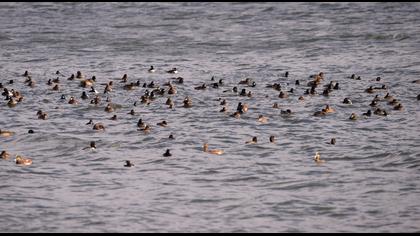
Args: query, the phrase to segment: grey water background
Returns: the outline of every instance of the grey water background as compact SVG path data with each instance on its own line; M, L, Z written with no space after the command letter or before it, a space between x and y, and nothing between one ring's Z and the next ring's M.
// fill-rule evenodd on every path
M10 109L3 100L0 105L0 129L15 131L16 135L8 138L0 137L0 149L34 159L32 166L22 167L15 165L13 160L0 160L0 232L418 232L420 228L420 168L419 103L416 99L420 85L410 82L419 78L420 64L420 3L137 3L133 2L105 3L1 3L0 7L0 79L4 86L18 90L25 96L22 103ZM126 92L118 80L126 73L130 82L154 82L162 85L173 76L164 72L175 66L185 81L183 85L175 84L179 92L173 96L175 107L172 111L164 103L168 95L158 98L148 106L138 103L145 87ZM388 92L402 102L404 111L395 111L383 101L380 106L388 110L391 115L362 118L375 94L384 97L386 90L369 95L363 91L370 85L379 86L383 84L389 86ZM328 98L321 95L305 96L305 101L299 103L297 99L305 91L309 76L321 71L325 73L325 80L317 91L322 93L322 86L332 81L340 82L341 90L335 91ZM102 102L97 107L79 98L83 90L78 81L68 81L67 77L79 70L88 78L95 75ZM102 84L114 80L114 91L108 95L119 108L113 113L103 112L106 105ZM195 86L210 82L212 75L217 80L223 78L226 84L220 89L194 90ZM287 99L278 99L278 92L264 85L280 82L284 89L296 89ZM249 104L250 110L239 119L229 117L240 101ZM222 92L233 87L250 89L254 96L250 98ZM201 151L204 141L226 152L220 156L210 155ZM313 117L313 113L322 108L329 103L337 112L325 117ZM62 73L59 91L52 91L46 80L56 78L57 69ZM135 130L139 117L152 126L150 135ZM97 133L86 123L89 119L104 123L106 131ZM22 74L27 69L36 83L34 89L25 85ZM254 78L258 86L251 88L236 84L246 77ZM62 94L75 97L81 104L73 105L59 99ZM193 101L193 109L182 108L182 101L187 94ZM218 98L227 99L229 113L222 114ZM326 162L318 166L312 159L317 150ZM49 114L48 120L38 120L36 114L40 108ZM255 120L259 114L267 115L269 122L262 125ZM290 109L295 113L289 117L281 116L281 110ZM245 145L253 136L258 136L258 145ZM96 140L97 150L81 150ZM354 122L347 119L353 111L361 118ZM123 167L125 160L130 160L136 165L131 168ZM165 119L170 125L165 128L155 125ZM361 75L361 81L347 79L352 74ZM345 96L353 101L352 105L341 104ZM269 135L277 136L277 143L268 143ZM146 73L151 64L157 69L155 74ZM167 148L171 149L172 157L161 156ZM126 115L132 108L138 113L134 116ZM337 140L336 145L327 144L334 136ZM278 102L281 109L272 108L273 102ZM287 71L291 72L288 79L281 76ZM120 120L108 120L115 113ZM301 82L300 87L293 84L298 78ZM379 83L374 80L378 75L383 79ZM14 85L6 84L13 78ZM167 139L173 133L175 140ZM33 128L34 134L26 133Z

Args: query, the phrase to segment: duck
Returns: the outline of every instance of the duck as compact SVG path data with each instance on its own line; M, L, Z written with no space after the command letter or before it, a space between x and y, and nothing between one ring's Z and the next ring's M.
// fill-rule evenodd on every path
M110 119L111 120L117 120L117 115L114 114Z
M41 110L40 109L37 113L38 117L38 119L46 120L48 118L48 114L44 112Z
M205 83L204 83L201 85L193 88L196 90L205 90L207 87Z
M154 65L150 66L150 68L148 70L149 73L154 73L155 72L155 68L152 66Z
M184 99L183 103L183 107L186 108L191 108L192 106L192 101L188 96Z
M315 156L313 157L315 158L313 158L316 163L324 163L325 161L326 160L322 160L321 161L319 152L316 152Z
M280 91L279 96L277 97L282 98L288 98L288 96L287 92Z
M269 137L269 141L272 143L276 142L275 141L275 137L276 136L272 135Z
M244 84L248 85L252 83L252 79L250 78L246 78L246 79L239 82L238 84Z
M336 83L334 87L332 88L335 90L339 90L340 89L339 84L340 83Z
M74 74L70 74L72 75L66 80L74 80L75 79L75 75Z
M167 127L168 124L167 123L164 119L162 122L157 123L157 125L164 127Z
M258 122L263 123L267 123L268 119L268 118L262 115L259 115L258 120L257 118Z
M165 72L173 74L179 73L178 72L177 68L173 68L170 70Z
M93 120L91 119L84 125L89 125L93 124Z
M92 79L88 79L80 81L80 86L85 88L93 86L95 81Z
M337 139L333 138L330 140L330 144L335 145L336 144L336 140Z
M300 85L300 81L298 80L296 80L295 83L295 85Z
M78 102L73 96L71 97L70 98L68 104L78 104Z
M349 118L351 120L357 120L358 116L357 118L357 115L354 113L353 112Z
M279 107L278 103L276 102L275 102L272 107L273 108L274 108L278 109Z
M101 123L96 123L95 125L94 123L93 130L105 130L105 126Z
M95 141L91 141L90 144L90 146L88 147L83 148L83 150L89 149L94 150L96 149L96 145Z
M5 160L8 160L10 157L10 155L7 151L3 150L0 155L1 158Z
M32 164L32 160L28 158L25 158L19 155L16 155L15 160L16 164L19 165L30 165Z
M370 117L372 113L370 109L367 111L367 112L362 114L362 115Z
M374 114L382 116L387 116L388 114L386 110L385 109L377 108L376 110L375 108Z
M29 73L26 69L24 73L25 74L21 75L26 77L29 76Z
M220 155L224 153L224 151L219 149L215 149L211 150L208 149L208 144L206 143L204 143L203 147L203 151L211 154Z
M162 155L165 157L169 157L173 155L170 153L170 149L166 149L166 152Z
M81 97L81 99L85 100L90 98L89 97L86 93L87 92L83 91Z
M326 109L322 109L321 111L317 111L312 115L317 116L324 116L328 113L324 110Z
M77 71L76 74L76 78L80 79L84 78L84 77L81 72L82 71Z
M175 139L174 135L172 134L171 133L168 137L168 139Z
M110 103L108 103L104 110L106 110L104 111L111 113L109 112L114 112L114 108L112 107Z
M133 162L132 164L130 160L126 160L125 162L126 162L124 166L125 167L130 167L134 166Z
M403 110L403 107L401 103L399 103L395 106L394 106L393 110Z
M146 125L142 120L141 118L140 118L137 123L137 127L141 129L143 129L147 126Z
M233 118L239 119L241 115L241 114L239 111L235 111L234 113L229 116L231 117L235 117Z
M347 98L344 98L343 103L346 104L352 104L352 102L349 98L345 97Z
M281 115L291 115L292 113L293 112L289 109L285 109L287 110L282 110L280 111Z
M300 101L304 101L306 99L302 96L301 96L297 99Z
M151 129L149 125L144 125L146 126L142 129L140 128L139 130L144 132L146 134L150 133Z
M31 129L29 130L28 131L29 134L33 134L35 132Z
M12 131L2 130L0 128L0 136L5 137L9 137L14 135L16 133Z
M136 115L136 111L135 113L134 109L130 109L132 110L128 113L126 114L132 115Z
M389 101L391 101L395 98L393 96L389 94L389 92L384 96L384 100L385 99Z
M177 93L176 87L172 85L170 85L168 90L168 94L172 95Z
M255 136L250 140L245 142L245 144L256 144L257 142L257 137Z
M374 93L374 91L373 86L371 86L365 90L365 92L370 93Z
M284 75L284 77L288 78L289 74L289 72L287 70Z
M222 109L218 112L227 112L226 106L222 107Z

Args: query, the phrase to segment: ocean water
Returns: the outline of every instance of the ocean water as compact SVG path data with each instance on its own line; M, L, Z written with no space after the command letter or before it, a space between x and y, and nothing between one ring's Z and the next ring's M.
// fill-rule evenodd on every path
M420 83L413 83L420 76L420 3L141 3L131 2L109 3L2 3L0 7L0 81L6 88L18 90L25 98L15 107L9 108L2 95L0 107L0 129L14 131L16 135L0 138L0 151L6 150L13 156L8 160L0 160L0 232L416 232L420 231L420 103L417 99ZM129 82L154 83L161 87L173 77L184 77L184 84L176 84L177 94L159 96L148 105L141 103L140 98L150 88L136 87L131 91L124 90L120 79L126 73ZM399 100L405 109L397 111L384 100L377 105L387 110L389 115L364 117L374 96L383 97L388 92ZM97 77L95 86L102 100L98 105L89 104L94 95L77 80L66 79L80 70L86 78ZM325 76L315 95L304 95L310 75L323 71ZM238 102L247 103L250 109L238 119L228 116L235 111ZM286 99L278 98L279 92L265 85L280 82L283 91L295 90ZM341 89L332 91L329 97L321 95L324 86L332 81L339 84ZM19 166L14 163L15 154L31 158L34 163L29 166ZM322 109L327 103L337 111L324 117L314 117L313 113ZM224 154L219 156L203 152L202 146L206 141L212 149L224 149ZM152 127L149 135L137 130L137 122L140 118ZM230 91L235 86L252 92L253 97L244 97ZM46 81L60 77L60 91L53 91ZM105 124L106 131L94 131L88 119ZM22 75L26 69L36 85L30 88ZM111 114L104 111L107 96L116 109ZM369 94L364 89L386 85L388 89ZM257 86L251 88L238 82L251 77ZM192 98L193 108L181 107L186 95ZM113 92L103 94L104 84L114 81ZM38 109L48 113L48 120L36 119ZM325 163L317 164L311 159L318 151ZM97 150L83 150L91 141L96 141ZM223 78L224 85L213 89L210 84ZM223 98L227 101L227 113L219 112ZM164 103L170 96L176 106L172 110ZM174 66L180 71L175 76L165 72ZM268 116L268 123L256 122L259 115ZM68 104L69 96L74 96L80 104ZM254 136L258 138L258 144L244 144ZM347 118L355 112L360 118L354 122ZM91 99L81 100L82 91L87 91ZM285 109L293 110L291 117L280 114ZM168 121L168 128L155 125L162 120ZM124 168L125 160L130 160L136 166ZM172 157L162 157L166 149L171 149ZM342 104L344 97L350 98L354 104ZM193 89L204 83L208 85L206 90ZM147 73L152 64L156 69L156 73ZM361 80L349 79L352 74L360 76ZM268 142L271 135L276 137L276 143ZM328 144L331 138L336 138L336 145ZM115 113L119 120L108 120ZM276 101L280 109L271 108ZM136 115L128 115L133 108ZM303 94L305 101L297 100ZM167 139L171 133L176 139Z

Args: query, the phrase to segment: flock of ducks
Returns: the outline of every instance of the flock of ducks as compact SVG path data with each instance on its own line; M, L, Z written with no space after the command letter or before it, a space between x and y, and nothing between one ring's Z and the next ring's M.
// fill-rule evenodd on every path
M128 77L125 73L119 82L125 84L121 87L125 90L131 90L137 87L142 87L146 89L139 102L148 105L155 100L156 97L166 94L171 95L177 94L177 90L175 84L180 85L184 84L184 77L172 77L169 82L163 84L167 89L161 87L153 81L141 84L139 80L135 82L128 82ZM66 80L71 81L78 80L81 88L90 88L89 92L82 91L81 100L87 100L91 97L87 93L91 93L95 96L90 100L90 104L99 105L103 99L95 88L98 82L94 75L89 80L78 70L75 75L73 74ZM391 105L393 110L402 110L403 106L400 101L388 92L382 99L377 93L369 105L371 108L361 115L369 118L373 114L381 116L386 116L390 113L385 109L379 107L379 102L386 102ZM305 100L304 95L314 95L319 94L317 89L325 79L323 71L319 73L309 76L310 80L306 85L308 87L302 96L297 99L301 101ZM16 106L24 100L23 95L18 91L14 89L9 89L0 82L0 89L3 89L2 97L4 95L8 107L12 108ZM239 96L252 97L253 93L248 89L258 86L251 78L247 78L238 82L238 85L247 86L240 91L236 85L232 89L224 90L223 93L232 92ZM280 83L267 84L265 88L271 88L279 92L278 98L287 98L296 91L292 88L288 91L282 90ZM218 88L224 86L223 78L216 82L213 76L210 83L204 83L193 88L196 90L204 90L209 87L214 88ZM239 102L235 111L228 116L238 119L249 110L249 105L245 103ZM58 71L56 71L57 78L48 80L46 84L54 91L61 91L60 84L61 86L60 76L65 77ZM333 91L340 90L339 83L331 81L329 84L325 85L321 95L328 97ZM314 113L313 116L325 116L336 111L328 103L323 109ZM210 154L221 155L225 153L222 149L209 149L209 143L203 143L203 151ZM148 134L151 130L151 126L147 124L140 118L137 123L138 130ZM32 165L32 160L16 154L15 159L16 165ZM34 87L36 83L27 70L22 76L26 78L24 83L30 87ZM383 85L379 87L370 86L364 90L367 94L373 94L379 90L383 90L387 91L387 87ZM107 96L104 110L107 114L115 111L115 106ZM104 84L103 94L105 95L114 91L114 80ZM94 123L92 119L85 125L92 125L93 130L103 130L107 129L103 123ZM190 109L193 105L192 99L187 95L183 100L182 107ZM39 120L48 120L48 114L42 110L38 110L36 114ZM14 131L0 130L0 137L10 137L16 134ZM227 105L227 101L219 98L220 105L224 107L219 112L228 113ZM173 97L169 96L165 103L172 110L175 105ZM261 123L266 123L270 120L265 115L259 115L257 121ZM78 104L80 103L75 96L71 96L68 100L68 104ZM0 155L2 159L8 160L11 156L7 151L3 150ZM318 151L313 158L314 162L319 163L326 162L320 158ZM251 140L245 142L245 144L254 144L258 143L258 139L255 135ZM96 143L92 140L90 146L82 149L96 150ZM177 68L173 68L164 72L171 74L178 74ZM357 120L359 117L355 112L349 116L349 120ZM168 127L168 122L164 120L156 124L163 127ZM292 114L292 110L281 110L281 115L288 115ZM345 97L342 104L353 104L349 97ZM125 167L135 166L130 160L125 160ZM354 80L361 80L361 77L354 74L348 78ZM167 157L173 156L168 148L162 156ZM149 73L155 73L156 69L152 66L148 70ZM275 143L275 136L269 136L270 143ZM117 115L114 114L109 120L118 120ZM335 145L336 139L332 138L329 144ZM136 113L133 108L128 114L135 115ZM289 72L286 72L282 77L289 78ZM278 103L274 103L272 108L279 108ZM300 81L296 80L294 85L301 85ZM60 100L67 100L66 96L62 95ZM7 83L12 86L15 82L11 80ZM381 77L377 77L375 81L381 81ZM172 133L168 139L174 139ZM28 133L34 133L33 129L28 131ZM420 80L412 82L420 84ZM420 93L416 98L420 101ZM138 105L136 100L134 106Z

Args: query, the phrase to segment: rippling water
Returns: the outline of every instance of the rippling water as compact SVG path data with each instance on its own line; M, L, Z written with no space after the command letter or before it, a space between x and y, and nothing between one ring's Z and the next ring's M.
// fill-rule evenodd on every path
M418 232L420 228L420 167L419 85L410 82L419 79L420 27L420 3L126 3L0 3L0 82L19 91L26 97L15 108L9 108L4 100L0 106L0 129L16 131L13 137L0 137L0 150L33 158L33 165L25 167L15 165L12 159L0 161L0 231L5 232ZM169 95L160 96L148 106L138 102L147 88L138 87L131 91L124 91L119 79L126 73L129 81L153 82L162 85L172 77L164 71L177 67L186 83L176 85L179 93L171 95L176 105L172 111L164 104ZM388 91L403 104L405 110L395 111L382 100L379 105L389 111L389 116L362 117L376 93L383 97L387 91L381 90L374 94L364 93L366 87L384 85L389 87ZM67 77L79 70L87 77L96 76L102 102L96 106L80 98L83 88ZM317 90L331 81L339 82L342 89L333 91L330 96L305 96L303 103L296 100L308 88L309 74L325 72L325 80ZM114 80L114 90L108 96L118 107L114 113L104 113L106 94L102 94L104 83ZM220 89L193 90L197 86L210 82L212 76L225 82ZM295 89L288 99L278 99L278 92L264 85L280 83L284 90ZM229 117L239 102L249 103L250 109L239 119ZM201 151L204 141L226 153L215 157ZM252 99L224 91L234 86L253 91ZM322 118L311 115L329 103L337 112ZM53 91L45 82L55 78L57 69L61 72L60 91ZM139 117L152 126L150 135L136 130ZM105 124L106 132L96 132L86 123L90 119ZM36 83L34 88L28 87L22 74L27 69ZM81 104L72 105L60 99L62 94L76 97ZM246 77L255 79L256 88L237 84ZM185 96L192 96L193 108L187 109L181 106ZM317 150L326 162L318 166L312 159ZM48 120L38 120L36 113L40 108L49 114ZM222 114L219 98L227 100L229 113ZM255 120L259 114L267 115L269 122L262 125ZM282 109L290 109L295 113L288 118L280 115ZM353 111L362 118L355 122L347 119ZM258 136L258 145L245 145L253 136ZM81 150L96 140L97 150ZM155 125L165 119L170 125L165 128ZM131 168L123 167L125 159L136 164ZM353 101L352 105L341 104L345 96ZM351 74L361 75L362 80L349 80ZM167 148L171 149L172 157L161 156ZM276 144L268 141L269 135L277 136ZM158 72L146 73L151 64ZM327 144L334 136L337 140L336 145ZM271 108L274 102L280 103L280 109ZM127 114L132 108L138 113L133 116ZM115 113L120 120L108 120ZM282 77L286 70L290 72L289 78ZM383 81L374 81L379 75ZM167 139L173 133L175 140ZM298 78L301 86L294 85Z

